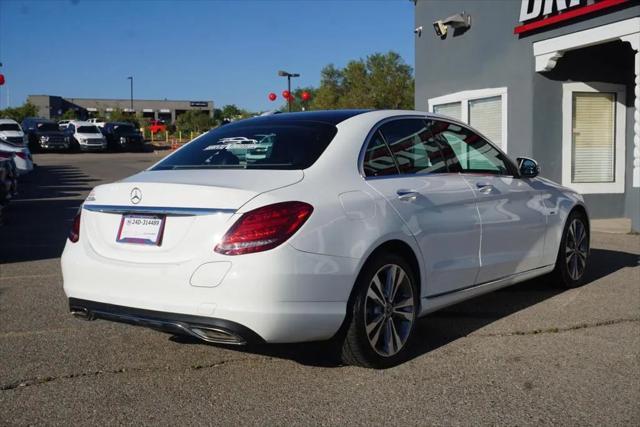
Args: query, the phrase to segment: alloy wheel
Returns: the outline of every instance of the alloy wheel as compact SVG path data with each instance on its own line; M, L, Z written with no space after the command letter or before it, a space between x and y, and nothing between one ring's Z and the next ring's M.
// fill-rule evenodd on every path
M565 251L565 257L568 273L571 279L575 281L581 278L586 268L586 264L588 253L588 242L586 229L582 221L575 217L570 224L567 235Z
M389 357L398 353L406 343L415 320L415 312L414 291L410 278L406 273L403 268L396 264L387 264L378 270L374 275L368 287L365 304L365 324L366 334L372 349L382 356Z

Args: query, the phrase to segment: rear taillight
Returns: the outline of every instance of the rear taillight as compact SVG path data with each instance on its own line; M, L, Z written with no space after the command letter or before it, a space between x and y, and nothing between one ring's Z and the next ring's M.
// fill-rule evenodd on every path
M26 153L22 152L16 152L17 157L22 158L20 159L26 160L27 158L27 157Z
M305 222L313 211L313 207L305 202L292 201L268 205L243 214L224 236L221 242L214 248L215 252L227 255L240 255L268 250L279 246L295 233Z
M78 242L80 233L81 210L80 209L74 218L70 232L68 237L71 242L74 243Z

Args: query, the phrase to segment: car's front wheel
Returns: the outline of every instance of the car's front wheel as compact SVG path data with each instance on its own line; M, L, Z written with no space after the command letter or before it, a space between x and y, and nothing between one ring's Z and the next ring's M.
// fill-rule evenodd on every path
M584 276L587 266L589 254L589 229L585 215L577 211L572 211L566 222L561 241L554 272L555 277L560 286L566 288L573 288L583 284Z
M355 286L355 292L349 315L341 352L342 361L347 364L376 368L383 368L395 365L405 358L409 341L413 333L416 321L419 300L417 282L411 266L399 255L388 253L380 253L369 261L361 273Z

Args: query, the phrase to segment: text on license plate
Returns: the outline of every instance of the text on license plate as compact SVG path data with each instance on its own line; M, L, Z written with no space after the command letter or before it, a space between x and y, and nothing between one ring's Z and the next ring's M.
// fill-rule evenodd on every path
M162 237L164 229L165 217L158 215L123 214L122 217L116 241L122 243L129 243L155 245L160 245L162 241Z

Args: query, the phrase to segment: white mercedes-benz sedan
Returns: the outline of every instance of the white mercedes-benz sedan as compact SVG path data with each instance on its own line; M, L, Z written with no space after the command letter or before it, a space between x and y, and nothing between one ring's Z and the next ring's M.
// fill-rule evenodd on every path
M387 367L404 360L418 317L469 298L548 273L551 281L568 288L581 285L589 253L589 220L581 195L539 176L536 161L521 157L515 162L473 128L449 118L420 112L347 110L278 114L239 121L211 130L144 171L118 182L93 189L76 216L62 258L64 285L72 314L85 319L98 318L145 326L176 334L187 334L208 342L228 344L297 342L336 339L345 363L371 367Z

